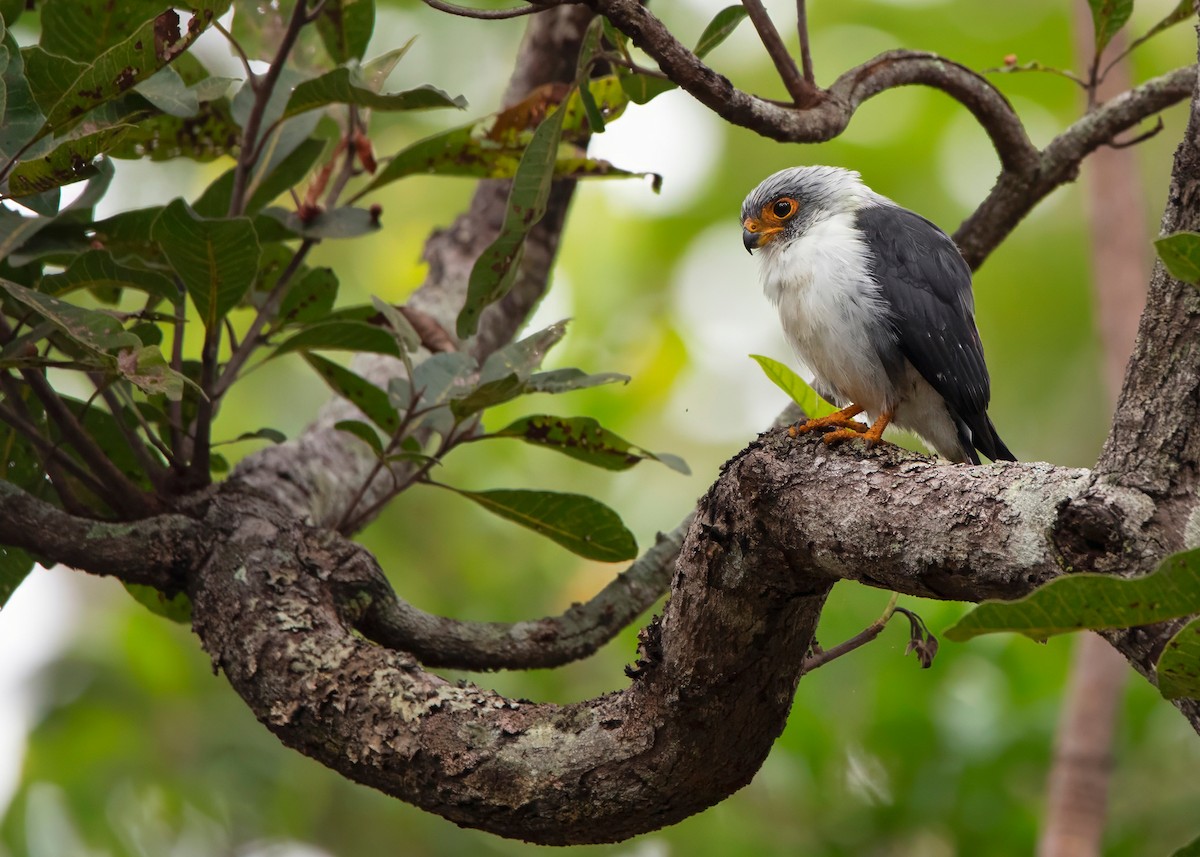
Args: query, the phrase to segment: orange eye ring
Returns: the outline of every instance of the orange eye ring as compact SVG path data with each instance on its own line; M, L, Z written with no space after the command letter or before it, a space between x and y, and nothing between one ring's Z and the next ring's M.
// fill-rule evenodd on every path
M770 222L780 223L792 217L799 209L799 205L795 199L788 197L781 197L764 206L762 214L763 219Z

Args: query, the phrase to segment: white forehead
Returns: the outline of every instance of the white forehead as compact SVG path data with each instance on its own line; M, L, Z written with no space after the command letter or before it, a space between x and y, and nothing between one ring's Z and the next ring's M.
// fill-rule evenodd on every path
M862 184L859 172L831 166L807 166L789 168L774 173L759 184L746 198L742 207L742 216L757 215L768 202L780 196L796 197L806 207L830 210L834 211L854 208L859 200L873 194Z

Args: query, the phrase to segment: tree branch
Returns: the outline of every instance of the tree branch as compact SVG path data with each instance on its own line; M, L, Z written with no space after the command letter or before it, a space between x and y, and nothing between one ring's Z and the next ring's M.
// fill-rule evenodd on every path
M674 531L659 536L657 543L585 604L576 604L559 616L512 623L462 621L429 614L398 598L373 559L360 550L338 564L334 582L341 604L360 611L353 625L377 644L411 653L427 666L476 670L549 668L590 656L659 599L667 589L678 551L693 517L689 515Z
M1031 210L1034 206L1058 187L1075 180L1080 162L1089 154L1145 119L1190 96L1197 77L1197 66L1187 66L1148 81L1102 104L1074 123L1047 145L1032 170L1002 173L989 195L955 232L954 239L971 267L976 269Z
M810 81L801 76L781 37L760 0L741 0L743 5L779 75L794 103L802 107L810 106L820 99L821 93Z
M10 482L0 481L0 543L28 550L46 564L61 563L96 574L113 576L125 582L148 585L171 595L185 588L186 572L207 555L206 536L198 520L180 515L161 515L127 523L105 522L71 515L21 490Z
M783 726L825 594L836 579L851 579L909 594L939 598L1019 597L1067 568L1127 573L1146 571L1160 556L1160 545L1181 538L1154 522L1153 506L1138 492L1097 481L1091 472L1032 463L969 467L940 464L894 447L828 449L817 438L793 440L781 429L764 435L731 462L704 499L684 541L662 621L644 632L636 680L627 690L566 707L518 702L471 686L457 687L423 671L411 656L370 644L350 630L355 621L370 631L372 605L342 597L340 578L354 549L332 534L300 526L288 511L226 483L205 520L215 550L193 587L197 633L254 712L285 742L346 775L462 824L542 843L608 842L668 824L724 798L749 780ZM1078 535L1083 518L1106 525L1108 543L1101 547ZM1187 716L1200 725L1200 710L1189 708Z

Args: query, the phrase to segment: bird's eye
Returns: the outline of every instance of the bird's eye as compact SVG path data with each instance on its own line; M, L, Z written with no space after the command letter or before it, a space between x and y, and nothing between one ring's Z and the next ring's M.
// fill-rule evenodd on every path
M791 216L796 209L796 205L795 201L789 198L784 198L773 203L771 210L773 215L777 218L781 220Z

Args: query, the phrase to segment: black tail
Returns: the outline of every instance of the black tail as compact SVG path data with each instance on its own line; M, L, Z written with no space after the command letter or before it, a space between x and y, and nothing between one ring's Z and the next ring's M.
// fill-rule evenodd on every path
M1017 459L1000 438L994 425L986 413L982 412L967 419L957 419L959 437L968 460L974 464L980 464L976 449L992 461L1016 461Z

